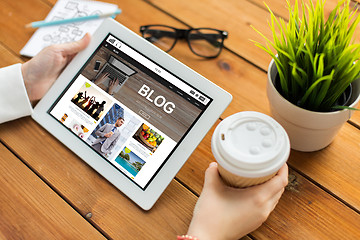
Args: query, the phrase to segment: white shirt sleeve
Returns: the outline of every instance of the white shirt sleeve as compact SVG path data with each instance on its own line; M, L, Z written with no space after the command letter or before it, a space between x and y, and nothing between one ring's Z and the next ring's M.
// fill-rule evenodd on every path
M28 98L21 70L21 63L13 65L4 68L0 68L0 123L12 120L26 116L31 115L33 110L30 102Z

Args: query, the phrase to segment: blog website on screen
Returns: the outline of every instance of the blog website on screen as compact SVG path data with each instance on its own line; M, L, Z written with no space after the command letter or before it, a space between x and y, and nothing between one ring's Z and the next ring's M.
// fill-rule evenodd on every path
M155 176L201 115L211 103L212 99L144 56L114 36L109 34L100 45L52 106L48 112L68 129L85 142L89 147L144 190Z

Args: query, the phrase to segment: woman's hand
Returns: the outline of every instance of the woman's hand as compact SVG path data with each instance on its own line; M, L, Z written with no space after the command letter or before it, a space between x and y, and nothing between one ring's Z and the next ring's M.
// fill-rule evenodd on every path
M212 163L206 171L204 187L202 192L195 207L193 217L187 234L201 239L212 240L212 239L219 240L228 239L234 240L242 237L258 228L267 218L277 204L288 182L288 168L286 163L272 179L260 185L246 188L236 188L230 187L224 184L218 172L217 163Z
M82 39L78 41L55 45L50 46L45 48L40 52L33 58L27 62L23 64L21 68L24 81L25 85L30 101L37 100L41 99L45 94L54 82L58 77L65 67L72 59L77 53L86 48L90 41L90 35L86 34Z

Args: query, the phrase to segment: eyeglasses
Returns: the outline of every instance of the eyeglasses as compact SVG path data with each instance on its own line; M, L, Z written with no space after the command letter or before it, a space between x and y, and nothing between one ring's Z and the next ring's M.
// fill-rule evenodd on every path
M193 53L199 56L207 58L214 58L218 56L223 48L223 44L224 40L228 37L228 32L210 28L200 28L180 29L164 25L147 25L140 27L140 31L145 39L152 43L164 51L168 52L173 49L178 39L186 39L188 43L189 47Z

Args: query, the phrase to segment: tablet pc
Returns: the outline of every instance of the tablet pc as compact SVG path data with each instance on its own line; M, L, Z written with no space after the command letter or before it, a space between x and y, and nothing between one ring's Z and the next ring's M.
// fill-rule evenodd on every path
M52 87L35 108L32 117L49 132L75 153L84 161L142 208L146 210L150 209L221 114L232 100L231 95L200 75L114 20L107 18L94 34L88 47L76 56L64 70Z

